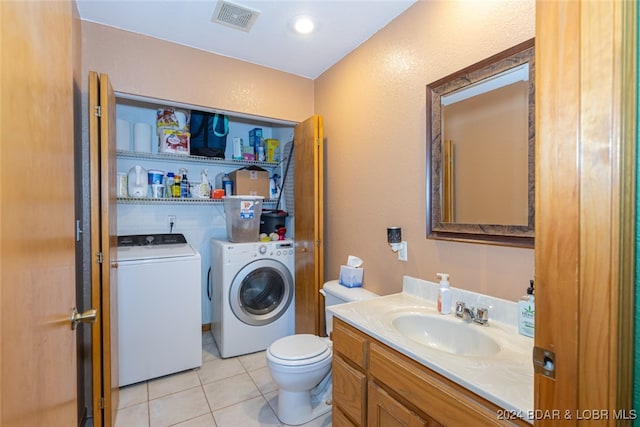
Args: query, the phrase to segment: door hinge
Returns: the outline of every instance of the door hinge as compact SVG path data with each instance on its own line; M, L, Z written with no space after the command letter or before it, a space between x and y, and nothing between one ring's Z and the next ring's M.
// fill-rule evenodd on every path
M101 397L99 400L99 407L102 411L103 410L105 406L104 405L104 397Z
M102 252L97 252L96 257L97 255L97 262L98 264L102 264L103 262L103 256Z
M317 247L320 248L321 244L321 240L317 240L316 243Z
M97 105L93 108L95 108L95 116L100 117L101 117L101 106L99 105Z

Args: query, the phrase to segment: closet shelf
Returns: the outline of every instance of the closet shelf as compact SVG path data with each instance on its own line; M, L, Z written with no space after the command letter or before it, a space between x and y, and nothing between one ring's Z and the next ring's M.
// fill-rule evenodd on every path
M118 150L116 154L118 158L127 159L134 159L160 161L181 162L197 163L221 165L232 166L243 166L254 165L269 168L277 167L280 163L276 162L269 162L238 160L230 160L219 158L213 158L201 156L188 155L165 153L145 153L129 151L122 151Z
M161 204L184 204L191 205L198 204L196 205L210 204L223 206L223 199L193 198L146 198L124 197L118 197L116 201L120 204L146 204L150 205ZM277 203L277 199L263 199L263 205L272 205Z

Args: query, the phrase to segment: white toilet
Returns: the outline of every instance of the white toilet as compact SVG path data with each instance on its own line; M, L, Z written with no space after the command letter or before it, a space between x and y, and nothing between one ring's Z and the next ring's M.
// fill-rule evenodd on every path
M277 416L284 424L293 425L299 425L310 421L326 413L331 410L331 371L332 351L330 339L308 334L297 334L278 339L266 351L267 362L272 378L279 388ZM332 315L326 311L326 307L338 304L374 298L378 295L362 288L348 288L339 284L337 280L325 283L321 292L325 297L326 329L328 337L332 329Z

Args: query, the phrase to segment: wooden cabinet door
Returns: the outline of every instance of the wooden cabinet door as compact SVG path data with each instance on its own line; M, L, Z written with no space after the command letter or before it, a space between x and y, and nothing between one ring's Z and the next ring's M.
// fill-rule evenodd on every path
M367 399L366 390L367 378L365 374L350 366L340 357L335 356L332 363L333 375L333 400L335 404L359 426L366 427Z
M117 256L116 199L115 120L115 95L107 75L90 72L89 79L89 124L90 146L91 196L90 206L91 212L91 253L96 255L91 264L91 280L92 304L98 311L98 317L92 329L93 411L95 427L114 426L118 402L117 293L117 276L115 272Z
M441 425L434 422L430 423L418 415L401 404L373 382L369 382L368 389L368 427L435 427Z
M324 211L323 202L324 196L323 161L323 135L322 116L315 115L296 126L294 133L294 188L295 210L295 243L296 247L295 262L295 317L296 333L307 333L324 336L324 329L323 303L319 291L324 281Z

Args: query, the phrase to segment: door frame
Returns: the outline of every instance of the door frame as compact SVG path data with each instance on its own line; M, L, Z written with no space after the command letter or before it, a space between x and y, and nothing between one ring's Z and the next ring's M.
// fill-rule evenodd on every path
M614 410L631 410L633 323L633 283L635 224L635 190L637 5L633 2L613 1L549 2L538 0L536 4L536 181L535 271L536 277L536 327L535 346L555 353L555 380L540 373L534 374L535 407L539 414L557 414L563 425L576 425L583 411L609 410L607 418L597 420L598 425L629 424L629 420L615 419ZM536 426L556 426L558 419L536 417Z

